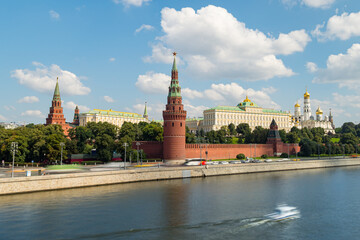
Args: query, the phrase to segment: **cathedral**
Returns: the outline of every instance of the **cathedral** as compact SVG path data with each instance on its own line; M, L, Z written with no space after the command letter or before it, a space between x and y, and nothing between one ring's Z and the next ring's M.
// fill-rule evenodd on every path
M308 91L306 90L304 97L303 113L301 116L301 106L297 103L295 104L294 108L294 115L291 117L292 125L295 126L300 129L305 127L310 129L320 127L324 129L325 133L330 133L334 134L335 132L335 127L333 121L333 117L330 109L329 116L323 116L323 112L319 105L316 111L316 117L312 116L311 109L310 99L310 95Z

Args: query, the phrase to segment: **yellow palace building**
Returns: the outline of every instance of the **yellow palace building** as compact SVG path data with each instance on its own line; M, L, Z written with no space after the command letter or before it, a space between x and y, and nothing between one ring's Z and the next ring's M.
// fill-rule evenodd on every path
M284 129L285 131L289 131L293 125L291 121L291 116L290 112L283 111L279 110L269 109L263 108L259 106L246 97L244 101L240 103L236 106L219 106L205 110L204 109L203 115L203 119L195 119L186 121L186 126L198 126L198 130L202 129L206 132L213 130L219 130L222 126L226 126L232 123L236 126L241 123L245 123L249 124L250 128L253 129L257 126L261 126L264 128L269 128L270 124L274 118L279 128L280 129ZM199 121L196 125L193 121ZM190 128L191 132L195 129Z

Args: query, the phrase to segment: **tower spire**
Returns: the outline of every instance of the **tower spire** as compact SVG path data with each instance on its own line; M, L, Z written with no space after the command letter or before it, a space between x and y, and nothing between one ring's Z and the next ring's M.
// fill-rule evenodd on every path
M147 119L148 119L147 106L147 102L145 102L144 114L143 117Z
M53 101L61 101L60 94L58 79L58 78L57 76L57 80L55 88L53 97Z
M175 52L173 52L174 59L173 62L172 71L177 71L176 58L177 53Z
M179 84L178 76L178 72L176 64L176 57L177 53L175 51L173 54L174 58L173 63L171 74L171 84L170 82L168 97L181 97L181 88Z

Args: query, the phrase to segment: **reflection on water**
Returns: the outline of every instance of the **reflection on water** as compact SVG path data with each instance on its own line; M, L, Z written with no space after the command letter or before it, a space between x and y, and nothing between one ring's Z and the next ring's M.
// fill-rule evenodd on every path
M35 193L0 197L0 239L190 239L301 239L355 239L360 233L356 225L360 210L360 191L356 184L360 181L360 167L339 168L238 175L192 179L137 183ZM261 217L273 210L276 205L284 202L297 207L301 210L302 217L293 221L281 222L271 222Z

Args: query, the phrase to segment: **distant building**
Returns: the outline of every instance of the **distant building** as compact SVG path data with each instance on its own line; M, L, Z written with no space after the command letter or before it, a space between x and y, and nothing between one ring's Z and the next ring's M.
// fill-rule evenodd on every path
M0 126L1 126L5 128L6 129L14 129L18 127L25 126L25 124L21 124L13 122L8 123L2 122L1 121Z
M197 118L187 118L186 121L186 125L189 129L190 132L195 133L202 127L203 122L203 118L201 117Z
M79 125L81 126L85 126L89 122L107 122L117 126L120 128L123 124L125 122L137 123L144 122L150 122L148 118L146 104L145 105L144 115L142 115L135 113L126 112L114 111L111 109L107 110L95 109L85 113L80 113L79 118Z
M297 102L295 105L294 115L291 118L293 127L294 126L295 126L300 129L305 127L310 129L319 127L324 129L325 133L335 133L335 127L333 121L333 117L331 113L331 109L330 108L329 116L324 116L323 118L323 112L319 105L316 111L316 118L313 117L311 112L310 95L307 89L304 95L304 100L303 115L301 115L301 107Z

